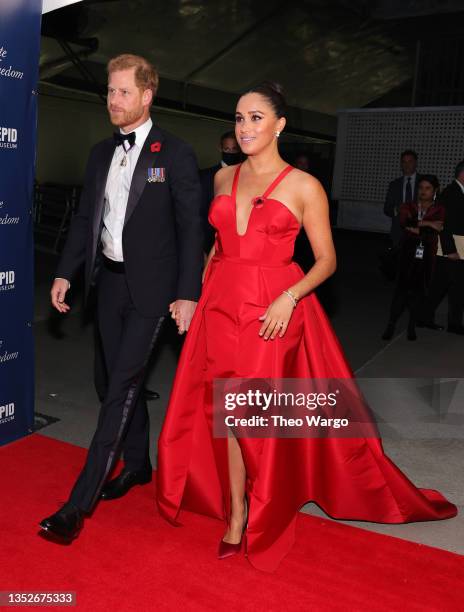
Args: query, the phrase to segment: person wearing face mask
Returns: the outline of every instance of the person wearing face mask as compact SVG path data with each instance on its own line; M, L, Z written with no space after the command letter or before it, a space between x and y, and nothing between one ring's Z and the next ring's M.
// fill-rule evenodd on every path
M235 426L225 414L240 417L245 414L264 419L264 415L289 416L294 406L273 404L267 413L249 397L289 378L318 385L322 379L335 379L354 386L353 375L334 332L314 290L336 270L336 257L330 229L328 200L322 186L316 178L287 164L279 154L277 141L286 124L285 102L280 85L264 82L240 96L236 110L236 136L246 160L241 164L219 170L215 177L215 196L210 206L209 221L218 233L204 272L202 294L183 347L163 428L158 442L157 503L162 516L177 526L182 508L222 520L227 524L216 555L223 560L245 549L249 561L260 570L274 571L293 545L298 512L303 504L312 500L333 518L393 523L451 518L457 509L437 491L416 488L385 454L377 431L363 431L362 435L342 436L299 430L296 438L284 427L257 430L242 423ZM306 275L292 259L296 237L303 226L316 259ZM350 419L373 424L367 406L349 394ZM221 380L226 394L215 393ZM230 406L231 395L242 403Z
M202 187L203 197L202 215L204 227L204 253L208 254L214 242L214 230L208 221L208 216L210 204L214 196L214 178L217 172L222 168L237 164L242 160L240 149L234 131L226 131L220 138L219 150L221 154L221 159L219 163L211 167L200 170L200 179Z

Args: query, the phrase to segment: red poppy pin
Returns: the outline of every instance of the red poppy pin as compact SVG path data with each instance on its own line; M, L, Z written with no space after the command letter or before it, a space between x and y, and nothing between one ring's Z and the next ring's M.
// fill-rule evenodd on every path
M161 150L161 142L157 141L150 145L151 152L153 153L160 152Z
M262 208L264 204L264 199L262 196L258 196L252 199L252 205L256 208Z

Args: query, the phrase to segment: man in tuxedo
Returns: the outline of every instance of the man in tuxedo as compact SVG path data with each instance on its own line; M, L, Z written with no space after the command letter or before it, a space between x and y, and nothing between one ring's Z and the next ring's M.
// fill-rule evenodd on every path
M399 221L399 208L403 203L417 201L417 190L420 177L417 173L417 161L418 157L416 152L412 150L406 150L401 153L400 161L402 176L391 181L389 185L384 206L384 213L392 219L391 226L390 235L392 242L392 248L396 249L399 245L402 235L402 230Z
M214 230L208 222L208 216L210 204L214 197L214 177L218 170L227 166L236 164L241 161L241 152L234 131L228 131L221 135L219 150L221 154L221 162L209 168L202 169L200 172L200 178L202 189L202 215L204 235L204 241L203 250L207 255L214 244Z
M440 202L445 206L445 218L443 230L440 235L440 242L437 254L437 262L428 297L424 306L423 321L418 325L434 329L444 329L435 323L435 310L448 292L448 313L447 332L464 335L463 317L464 307L464 159L455 167L455 179L445 189L440 197Z
M150 107L158 85L158 75L152 65L142 57L125 54L111 60L108 65L108 88L107 107L112 124L120 129L113 136L95 145L90 153L79 208L74 218L51 291L52 305L63 314L70 309L64 300L72 278L81 265L85 265L85 295L95 283L98 326L108 377L95 434L91 442L86 461L65 505L40 523L45 535L69 542L76 538L87 514L91 512L100 498L108 500L123 496L133 485L149 483L152 471L149 455L149 423L146 402L141 391L147 362L168 311L176 321L180 333L187 331L200 294L202 266L201 189L195 156L190 146L154 125L150 117ZM124 457L124 468L116 478L107 482L121 451Z

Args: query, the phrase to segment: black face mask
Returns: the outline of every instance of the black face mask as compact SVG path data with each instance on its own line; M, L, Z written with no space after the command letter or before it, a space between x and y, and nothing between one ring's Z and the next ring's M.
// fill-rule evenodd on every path
M241 158L241 157L240 153L222 152L222 161L229 166L230 165L238 164L240 162Z

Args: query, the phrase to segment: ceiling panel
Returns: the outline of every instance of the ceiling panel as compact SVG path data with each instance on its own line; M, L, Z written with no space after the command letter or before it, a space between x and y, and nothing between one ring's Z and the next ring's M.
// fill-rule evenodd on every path
M308 0L88 0L45 16L44 27L47 34L60 35L75 43L72 49L79 50L78 39L97 39L98 51L83 54L83 59L104 64L111 57L122 52L132 52L147 56L158 68L162 77L181 83L187 81L214 90L238 94L260 80L271 79L283 84L289 101L294 107L334 115L339 108L362 107L411 81L413 76L417 25L409 20L373 19L363 2ZM42 65L56 60L63 56L61 48L49 38L44 38L41 60ZM65 64L58 63L54 70L66 71Z

